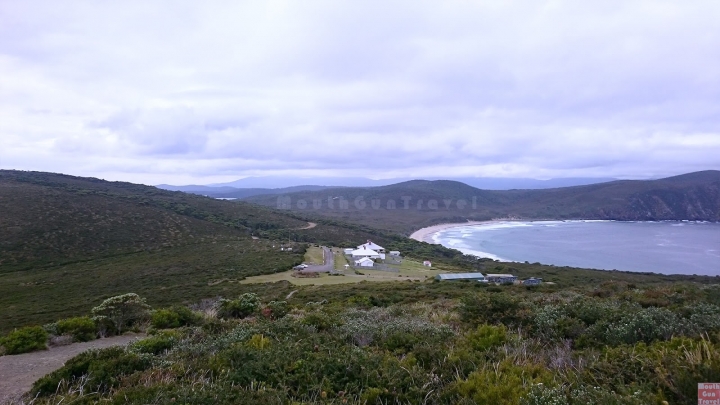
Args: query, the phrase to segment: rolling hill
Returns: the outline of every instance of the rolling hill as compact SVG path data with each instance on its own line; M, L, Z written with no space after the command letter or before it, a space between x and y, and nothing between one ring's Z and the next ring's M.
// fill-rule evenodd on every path
M244 200L261 205L278 207L310 217L329 217L407 234L419 228L441 222L460 222L468 219L485 220L500 218L531 219L602 219L625 220L699 220L720 221L720 171L704 171L656 180L626 180L579 186L549 189L523 190L481 190L459 182L414 180L388 186L288 193L281 196L274 195L254 196Z
M317 227L307 228L308 223L294 214L243 202L232 202L124 182L114 182L49 173L2 170L0 174L0 323L0 334L16 326L53 321L72 314L84 313L109 296L131 292L147 297L152 305L166 305L193 302L218 295L229 296L248 289L237 283L246 277L284 271L301 262L307 243L354 246L370 239L417 257L435 257L449 261L462 259L460 252L422 243L371 228L328 220L318 221ZM291 251L280 251L280 245L296 247Z

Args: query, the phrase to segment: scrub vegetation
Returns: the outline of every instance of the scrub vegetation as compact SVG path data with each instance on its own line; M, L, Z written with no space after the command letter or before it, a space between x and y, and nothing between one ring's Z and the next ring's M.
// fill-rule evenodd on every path
M125 347L86 352L37 382L30 393L38 403L212 403L284 404L289 403L385 404L390 403L487 404L688 404L697 402L697 381L716 381L720 375L720 288L717 284L675 283L635 284L617 280L588 288L490 286L469 282L432 282L400 284L376 284L377 288L360 285L357 291L341 286L302 289L289 300L269 300L261 294L248 293L199 305L186 322L167 321L178 308L153 311L149 338Z

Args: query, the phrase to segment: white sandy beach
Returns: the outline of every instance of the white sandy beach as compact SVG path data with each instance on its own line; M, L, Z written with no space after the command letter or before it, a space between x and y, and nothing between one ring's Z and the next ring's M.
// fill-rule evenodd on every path
M462 223L448 223L440 224L420 229L412 233L410 236L412 239L429 243L435 243L431 236L438 232L447 229L456 227L460 227L472 225L480 225L501 222L504 220L490 220L488 221L469 221Z

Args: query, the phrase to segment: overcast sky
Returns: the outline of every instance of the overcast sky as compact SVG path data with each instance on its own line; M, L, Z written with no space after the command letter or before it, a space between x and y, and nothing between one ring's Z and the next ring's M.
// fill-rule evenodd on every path
M0 168L49 171L150 184L215 183L253 175L387 177L601 177L648 178L720 167L720 4L717 0L579 1L312 1L28 1L0 0Z

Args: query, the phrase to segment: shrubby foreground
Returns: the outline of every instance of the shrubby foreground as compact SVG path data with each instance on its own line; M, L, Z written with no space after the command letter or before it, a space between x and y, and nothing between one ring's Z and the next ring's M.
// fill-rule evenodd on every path
M562 291L554 288L484 287L468 283L458 283L459 299L445 297L438 283L422 283L415 286L430 291L423 302L403 302L400 288L395 304L370 296L336 297L319 288L315 300L293 307L282 301L264 302L252 293L215 303L195 312L177 308L157 310L152 314L149 338L126 347L84 353L36 383L31 393L38 404L77 403L230 403L275 404L293 403L380 404L658 404L695 404L697 382L720 381L720 291L717 286L669 285L641 288L625 283L607 283L595 289Z

